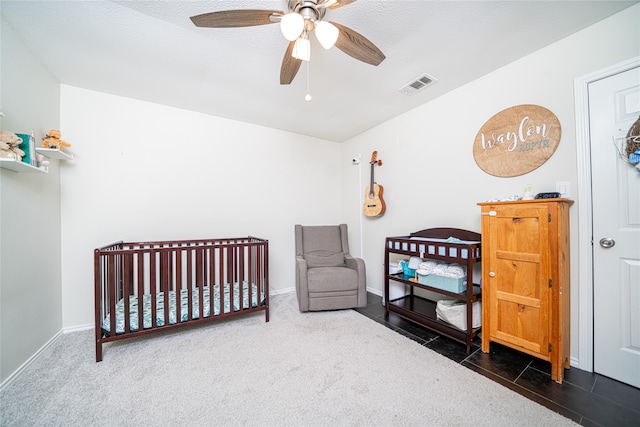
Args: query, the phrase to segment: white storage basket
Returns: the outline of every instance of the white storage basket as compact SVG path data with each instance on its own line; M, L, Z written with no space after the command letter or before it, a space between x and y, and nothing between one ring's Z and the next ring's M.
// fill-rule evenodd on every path
M460 330L467 331L467 304L462 301L456 300L450 300L445 299L437 301L436 312L437 318L451 324ZM473 313L472 322L472 326L474 329L480 327L481 325L482 314L481 301L475 301L472 305Z

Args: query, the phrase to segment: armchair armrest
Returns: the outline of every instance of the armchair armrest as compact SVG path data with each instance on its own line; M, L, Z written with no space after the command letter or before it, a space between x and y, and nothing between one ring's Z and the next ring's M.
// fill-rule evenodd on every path
M365 272L365 264L363 259L354 257L349 254L345 254L345 263L348 268L355 269L358 273L359 276Z
M307 271L307 263L305 259L301 256L296 256L296 277L295 275L296 293L298 298L299 306L301 311L309 311L309 296L308 292Z
M348 268L355 269L357 273L358 279L358 306L361 307L366 306L367 302L366 287L366 272L365 263L363 259L354 257L349 254L345 254L345 263Z

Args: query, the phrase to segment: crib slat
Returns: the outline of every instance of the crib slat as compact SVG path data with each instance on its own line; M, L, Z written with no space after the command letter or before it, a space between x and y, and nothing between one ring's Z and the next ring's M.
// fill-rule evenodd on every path
M151 317L152 321L151 328L153 329L157 328L157 314L156 310L157 304L157 291L156 258L158 253L151 249L150 266L150 289L151 299L150 297L151 305Z
M179 248L174 251L170 252L171 260L175 259L175 280L174 284L173 289L175 295L176 307L176 323L180 323L182 316L181 292L182 286L182 275L183 267L187 268L187 275L189 262L186 266L183 266L182 257L182 249ZM188 250L187 255L188 257ZM187 281L188 284L188 278Z
M195 250L195 266L196 270L195 279L195 285L198 290L199 314L199 319L204 319L204 284L202 271L203 265L203 258L204 254L203 249L199 248ZM192 301L191 292L190 295L189 301Z
M252 286L255 281L254 272L254 267L253 262L254 258L255 246L252 245L247 248L248 263L248 267L247 278L249 295L248 298L248 304L251 309L253 306L253 286Z
M144 252L140 252L137 257L138 265L138 288L136 297L138 302L138 331L142 331L144 327L143 301L144 289L144 279L145 275L144 264Z
M201 298L194 302L194 296L197 296L198 287L201 286L197 277L198 276L197 269L197 259L198 255L197 250L193 249L189 249L192 254L191 259L188 264L189 272L190 272L187 281L188 296L188 300L189 320L196 320L200 319L196 316L197 312L195 305L199 304L200 309L203 303Z
M122 273L121 277L122 295L124 315L124 327L123 331L127 332L131 332L130 325L130 280L133 272L131 267L133 254L127 254L120 257L122 261Z
M233 286L235 278L234 261L235 252L233 246L231 246L228 251L227 264L228 277L229 297L229 313L233 312L234 292L234 286ZM223 297L221 294L221 300Z
M210 316L213 317L214 315L214 295L215 273L215 258L216 248L211 248L208 253L209 253L209 273L208 277L209 293L209 298Z
M116 325L116 303L118 298L116 290L116 256L107 256L108 268L108 274L107 281L108 285L107 289L107 293L110 305L109 309L110 327L110 335L114 336L117 334Z
M224 286L226 278L224 274L225 268L224 260L228 247L222 246L219 251L219 277L218 286L220 297L218 301L219 314L222 315L224 313L223 311L224 303L223 305L224 295Z
M186 271L186 281L185 285L186 293L186 301L187 305L186 310L187 310L186 317L187 321L195 319L195 314L193 311L193 298L195 290L196 290L197 284L194 284L194 264L195 260L194 257L197 256L192 244L189 244L186 253L186 262L184 268Z
M239 286L239 311L243 311L245 309L244 304L244 280L245 274L244 270L245 266L244 264L245 258L245 246L237 246L237 250L238 254L237 258L238 268L238 279L237 279ZM250 295L250 288L248 291ZM248 307L251 308L251 306Z
M161 291L163 291L164 303L164 308L163 306L164 314L164 326L169 326L169 303L170 305L169 296L169 280L169 254L166 250L162 252L160 252L161 256Z

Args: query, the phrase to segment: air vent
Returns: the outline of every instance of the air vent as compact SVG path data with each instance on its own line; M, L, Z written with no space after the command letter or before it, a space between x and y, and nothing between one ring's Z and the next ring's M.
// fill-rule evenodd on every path
M407 95L412 95L432 84L436 82L436 79L431 76L427 74L423 74L414 80L408 83L399 89L399 91Z

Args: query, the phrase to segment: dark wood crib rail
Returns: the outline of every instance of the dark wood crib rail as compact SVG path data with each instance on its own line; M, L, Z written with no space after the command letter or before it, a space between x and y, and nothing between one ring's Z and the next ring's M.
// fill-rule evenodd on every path
M265 322L269 322L269 291L268 240L250 236L238 238L145 242L117 242L94 250L96 361L102 361L102 347L104 343L171 329L182 326L264 310ZM149 297L152 311L150 327L144 328L144 316L139 312L137 323L132 325L131 312L131 296L141 312L143 294ZM124 328L118 333L116 310L118 301L122 301ZM183 315L180 300L180 291L187 292L186 320L181 320ZM170 322L170 293L175 295L175 323ZM158 302L162 305L163 320L160 326L155 314ZM224 311L224 291L226 285L229 291L229 312ZM220 290L220 296L217 306L214 298L214 286ZM193 312L195 289L199 311ZM210 315L205 317L205 303L209 303ZM205 299L204 290L208 286L210 299ZM238 310L233 310L236 297L239 302ZM109 328L103 327L103 319L108 319ZM244 307L245 297L248 301L248 308ZM254 285L256 289L256 297L252 292ZM243 288L247 282L247 293ZM217 307L219 314L213 315ZM235 283L238 287L236 295Z

